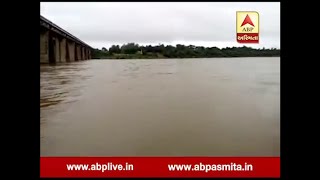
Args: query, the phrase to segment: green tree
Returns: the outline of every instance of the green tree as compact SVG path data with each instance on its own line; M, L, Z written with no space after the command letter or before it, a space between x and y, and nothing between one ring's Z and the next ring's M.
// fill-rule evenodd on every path
M119 45L112 45L109 49L109 53L112 54L121 53L121 49L120 49Z
M129 44L125 44L121 46L121 53L126 54L134 54L138 52L139 50L140 52L140 48L138 44L132 43L127 43Z

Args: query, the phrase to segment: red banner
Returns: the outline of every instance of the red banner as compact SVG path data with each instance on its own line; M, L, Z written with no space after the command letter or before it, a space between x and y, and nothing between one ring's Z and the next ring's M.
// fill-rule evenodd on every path
M259 33L237 33L237 41L240 43L259 43Z
M40 157L40 176L43 177L280 177L280 157Z

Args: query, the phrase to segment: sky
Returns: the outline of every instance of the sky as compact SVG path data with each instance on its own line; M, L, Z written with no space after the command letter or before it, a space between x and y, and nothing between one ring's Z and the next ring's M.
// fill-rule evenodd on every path
M155 45L159 44L172 45L180 44L224 48L222 47L245 46L256 48L280 48L280 2L252 2L248 3L242 2L170 2L41 2L40 7L40 14L94 48L109 47L114 44L119 45L132 42L142 45ZM260 40L259 44L239 44L236 40L236 11L258 11L260 20Z

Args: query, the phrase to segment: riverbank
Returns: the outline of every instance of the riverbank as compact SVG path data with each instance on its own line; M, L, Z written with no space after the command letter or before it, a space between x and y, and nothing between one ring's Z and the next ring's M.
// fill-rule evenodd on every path
M280 57L280 53L279 55L274 55L264 56L260 55L252 56L220 56L198 57L194 56L188 57L167 57L161 54L157 53L158 54L155 53L151 54L145 54L147 55L139 54L118 54L99 56L93 57L93 59L131 59L182 59L201 58L237 58L244 57L242 58L249 57Z
M166 46L162 45L150 46L152 45L145 46L141 46L137 44L133 43L129 43L121 46L117 45L114 45L107 49L103 47L102 49L94 49L92 53L92 58L95 59L168 59L175 58L173 59L188 58L213 58L222 57L226 58L231 57L280 57L280 49L272 48L269 49L265 48L256 49L249 47L244 46L242 47L228 47L224 48L210 47L197 46L189 45L187 46L179 44L175 46L168 45Z

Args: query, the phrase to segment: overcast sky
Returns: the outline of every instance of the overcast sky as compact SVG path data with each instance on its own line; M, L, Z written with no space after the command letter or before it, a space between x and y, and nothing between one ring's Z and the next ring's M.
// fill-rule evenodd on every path
M269 48L271 47L280 48L280 2L241 3L193 2L147 2L76 2L72 3L60 2L41 2L41 15L47 18L59 26L88 44L95 48L109 47L113 44L117 44L122 45L123 43L134 42L142 45L153 44L177 45L176 44L225 47L240 46L244 46L236 42L236 11L255 11L259 12L260 18L260 43L255 45L245 44L247 46L258 48L264 47Z

